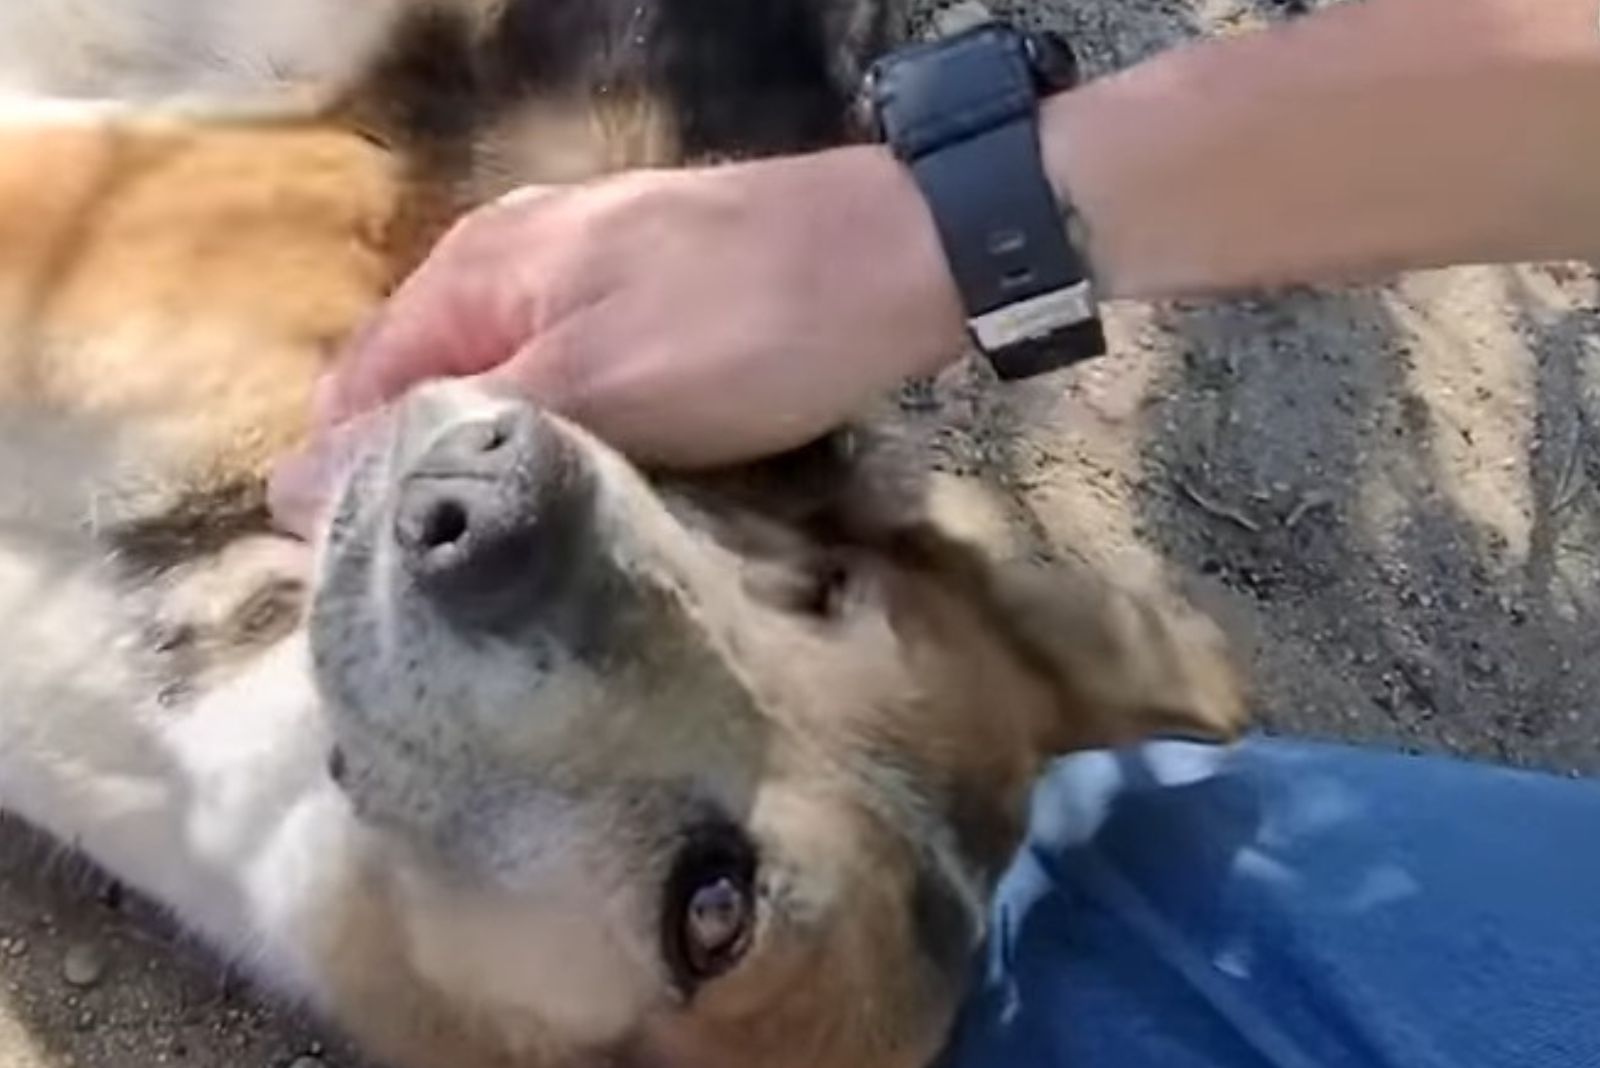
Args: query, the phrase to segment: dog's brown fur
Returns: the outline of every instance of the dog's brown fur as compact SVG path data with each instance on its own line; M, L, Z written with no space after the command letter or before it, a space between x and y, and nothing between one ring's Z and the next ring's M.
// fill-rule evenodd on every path
M293 932L291 980L381 1059L427 1068L606 1063L791 1066L918 1065L932 1058L963 984L974 911L1018 842L1026 790L1052 754L1172 733L1225 740L1242 721L1241 693L1213 628L1079 574L1009 571L933 525L909 469L887 451L843 438L735 472L646 480L575 427L521 412L607 493L605 546L626 541L632 581L673 595L641 602L649 625L620 639L602 675L556 668L557 698L620 725L582 735L551 734L520 756L518 734L462 735L531 780L559 779L569 799L640 783L708 783L728 819L747 822L772 859L780 901L744 964L680 1002L652 992L648 1009L597 1045L535 1000L515 1010L449 982L427 940L481 937L466 917L515 940L523 914L477 885L464 861L437 879L432 808L416 810L418 769L389 767L364 717L398 708L383 688L395 676L359 644L368 607L339 576L341 561L378 552L359 520L408 476L396 460L353 482L315 575L265 525L261 482L270 458L302 438L311 383L335 350L460 208L517 180L571 179L632 164L686 160L685 131L723 129L636 78L626 94L597 96L572 82L492 102L474 81L454 100L397 83L414 52L321 115L240 117L137 111L63 122L14 117L0 124L0 410L29 410L106 441L73 467L97 501L82 555L116 560L98 587L141 603L141 648L105 688L141 703L150 662L189 691L176 707L200 709L299 640L300 585L313 586L312 647L322 716L352 762L343 785L356 814ZM578 823L626 855L623 894L653 898L659 851L674 840L675 802L647 798ZM0 738L29 738L30 696L91 708L78 682L23 664L14 706L0 697ZM68 838L95 816L92 800L71 812L7 791L0 757L0 802ZM815 610L817 570L838 566L859 581L858 605L835 617ZM424 445L404 438L486 417L502 401L469 398L446 416L415 416L395 455ZM33 563L14 502L0 513L0 598L7 596L6 565ZM0 442L20 469L63 438L16 433ZM56 774L55 755L17 745L23 778ZM428 676L484 673L431 648ZM482 686L475 677L440 714L465 719ZM180 891L133 871L134 883L184 909ZM114 869L134 863L88 834L88 851ZM493 46L469 21L468 58ZM54 520L69 541L81 514ZM416 867L426 892L395 874Z

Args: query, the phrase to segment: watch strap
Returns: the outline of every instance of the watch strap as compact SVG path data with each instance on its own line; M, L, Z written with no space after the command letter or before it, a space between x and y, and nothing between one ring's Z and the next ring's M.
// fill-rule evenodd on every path
M909 48L876 68L871 85L884 138L912 173L927 203L966 311L973 337L1003 379L1026 377L1104 352L1104 337L1094 305L1087 263L1070 241L1062 206L1045 173L1039 146L1036 76L1020 35L998 24L986 24L941 41Z

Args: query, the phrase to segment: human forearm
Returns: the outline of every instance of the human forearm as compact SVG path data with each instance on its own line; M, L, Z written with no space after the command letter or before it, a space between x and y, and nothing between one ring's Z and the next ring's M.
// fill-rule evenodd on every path
M1321 12L1273 30L1181 48L1047 102L1042 125L1047 166L1084 215L1102 296L1145 297L1183 295L1261 285L1340 280L1382 272L1463 263L1585 257L1600 252L1600 47L1594 0L1371 0Z

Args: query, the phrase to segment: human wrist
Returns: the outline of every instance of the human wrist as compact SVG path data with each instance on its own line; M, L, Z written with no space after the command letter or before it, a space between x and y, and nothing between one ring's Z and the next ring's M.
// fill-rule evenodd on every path
M885 56L866 73L859 102L871 131L885 143L921 206L922 233L934 234L948 286L956 292L969 337L1003 382L1029 378L1104 353L1105 339L1081 248L1058 211L1057 197L1040 162L1037 110L1039 95L1078 82L1078 64L1070 44L1057 34L1022 32L1001 22L983 20L972 26Z

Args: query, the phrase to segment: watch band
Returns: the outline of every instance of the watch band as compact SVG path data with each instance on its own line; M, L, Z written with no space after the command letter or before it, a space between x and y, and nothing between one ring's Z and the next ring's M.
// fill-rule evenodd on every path
M1105 352L1105 338L1095 307L1087 263L1069 238L1064 209L1046 175L1041 158L1037 122L1039 84L1028 38L999 23L985 23L946 39L909 47L882 60L869 75L868 91L884 138L909 169L928 204L965 308L972 336L1002 379L1024 378Z

